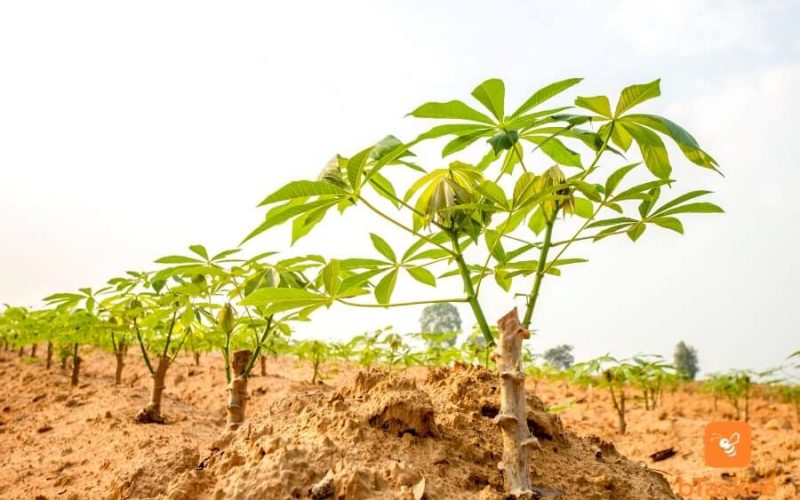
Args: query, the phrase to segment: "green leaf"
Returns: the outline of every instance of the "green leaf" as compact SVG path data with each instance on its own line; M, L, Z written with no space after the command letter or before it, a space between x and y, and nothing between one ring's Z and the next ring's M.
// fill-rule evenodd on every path
M683 235L684 231L683 226L680 220L676 218L672 217L657 217L649 220L649 221L657 225L677 232Z
M586 228L592 228L608 226L617 225L628 223L634 223L638 221L632 218L626 217L620 217L614 218L601 220L590 223Z
M500 186L489 180L485 180L475 188L478 192L501 207L508 208L508 203L505 194Z
M190 250L203 258L203 259L208 260L208 255L206 250L204 246L202 245L191 245L189 248Z
M217 254L210 259L213 261L218 261L224 258L239 252L241 250L237 248L233 249L231 249L223 251Z
M529 220L528 227L538 236L545 227L546 227L547 223L544 212L540 206L534 213Z
M431 272L424 268L420 267L407 267L406 269L409 274L417 281L424 284L431 286L436 286L436 281L435 276Z
M504 109L505 87L503 81L499 79L490 79L485 81L473 90L472 96L487 108L498 121L502 121L504 116Z
M449 135L455 135L459 136L468 135L475 133L484 133L493 129L484 125L470 124L446 124L435 126L426 132L419 135L412 143L417 143L425 140L437 138Z
M639 205L638 209L640 214L642 218L646 218L652 208L659 198L661 193L660 187L655 187L648 192L648 197L643 199Z
M372 268L383 268L391 264L384 261L375 259L359 258L350 258L346 259L341 259L340 264L341 269L349 269Z
M631 135L624 129L623 122L624 119L622 120L609 121L599 128L598 133L599 136L604 138L608 136L609 130L611 130L611 142L619 147L625 152L629 149L633 139Z
M374 291L377 302L383 305L388 304L391 298L396 282L398 274L398 269L395 268L380 280Z
M322 269L322 278L325 288L329 295L335 296L338 291L341 284L339 260L333 259Z
M514 204L518 206L530 197L536 194L536 175L530 172L524 172L518 178L514 188L513 196Z
M311 292L303 289L266 287L257 289L239 303L243 305L258 306L268 306L268 310L272 312L277 312L314 305L323 305L330 304L331 300L329 297Z
M624 127L631 134L639 147L646 166L657 178L666 179L670 175L672 168L669 162L668 154L663 142L658 135L646 128L636 125L628 124Z
M542 103L582 81L582 78L570 78L550 84L536 91L513 113L512 117L517 117L530 110Z
M512 278L509 278L510 274L505 272L504 269L496 268L494 274L495 281L501 289L507 292L510 290L512 283Z
M692 203L681 205L659 213L659 216L667 216L684 213L724 213L723 209L713 203L703 202L698 202L696 203Z
M632 241L636 242L644 232L646 228L646 224L640 222L636 224L631 228L627 232L627 234Z
M695 190L681 195L659 207L653 214L655 216L668 209L681 204L687 201L707 194L711 194L711 191L703 190Z
M350 186L355 190L357 190L360 184L361 180L366 164L369 159L373 149L372 146L361 151L348 160L346 169Z
M302 180L290 182L268 196L258 205L259 207L276 202L314 196L339 195L347 195L348 193L335 185L325 181L317 181Z
M281 206L275 207L267 212L264 222L251 232L242 242L243 243L271 228L287 221L294 217L321 207L328 209L339 202L335 199L324 199L302 204L298 204L293 201Z
M522 146L518 141L505 153L501 169L502 174L511 174L516 165L522 163L522 160L524 153Z
M413 155L403 143L396 137L392 135L388 135L374 144L370 155L373 160L381 160L384 162L390 162L402 156Z
M395 253L388 243L378 235L370 232L370 237L375 248L379 252L393 263L397 261Z
M369 183L375 190L377 194L387 200L397 208L399 208L398 198L391 182L379 173L372 173L370 177Z
M633 85L622 90L616 109L615 117L620 117L624 112L637 105L647 100L660 96L660 78L649 83Z
M549 262L546 264L546 268L550 268L565 265L589 262L587 259L579 258L566 258L564 259L560 259Z
M660 180L649 181L632 187L620 193L612 198L613 201L621 201L633 199L646 199L650 197L649 195L644 195L643 193L672 181L669 179L658 179Z
M315 209L304 215L298 217L293 221L292 228L292 244L296 243L301 238L309 233L318 223L322 221L329 207L321 207Z
M176 255L172 255L157 259L155 262L161 264L188 264L201 263L201 260L189 257Z
M411 261L423 259L438 260L450 256L450 253L446 250L437 248L425 250L408 258L403 260L409 262Z
M484 234L487 248L494 259L501 263L506 262L506 254L499 237L500 233L494 230L487 230Z
M553 137L548 136L526 135L522 138L537 145L539 149L556 162L564 166L582 167L581 159L579 154L565 146L561 141Z
M697 165L714 170L718 170L718 164L715 159L702 150L695 138L684 129L675 123L661 116L644 114L633 114L625 116L624 121L633 121L671 137L679 147L686 158Z
M621 167L612 173L607 179L605 185L605 194L607 198L611 196L619 184L628 173L640 164L638 163L634 163Z
M600 193L602 186L594 184L591 184L587 182L582 180L578 180L574 185L578 191L579 191L590 200L598 203L602 201ZM574 182L570 178L570 183Z
M594 214L594 208L592 202L584 198L574 197L574 212L577 216L588 219Z
M488 141L496 155L502 151L511 149L517 142L519 137L518 132L514 130L507 131L503 130L491 137Z
M466 148L482 137L486 135L484 132L478 132L471 134L457 137L446 144L442 151L442 156L443 158Z
M354 274L344 279L340 286L341 295L351 294L357 291L360 295L364 292L362 288L371 278L383 272L383 269L372 269L362 273Z
M593 96L589 97L578 97L575 101L575 105L592 111L602 116L610 119L612 117L609 100L606 96Z
M451 119L464 120L480 122L488 124L495 124L489 117L458 100L453 100L446 102L431 102L421 105L413 111L408 114L418 118Z
M607 237L611 236L624 229L630 227L630 224L624 223L626 224L621 224L609 227L603 230L594 235L593 241L598 241Z

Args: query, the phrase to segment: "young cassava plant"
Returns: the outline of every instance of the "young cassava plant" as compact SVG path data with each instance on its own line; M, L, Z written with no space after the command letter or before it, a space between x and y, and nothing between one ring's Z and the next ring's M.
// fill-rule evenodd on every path
M378 232L367 233L375 254L326 259L316 279L302 290L263 289L248 300L274 309L310 311L335 304L358 308L390 308L439 303L468 304L487 345L496 345L493 356L501 376L501 409L496 420L503 436L502 470L506 489L513 495L531 495L528 453L536 444L525 423L524 373L520 352L522 341L528 338L546 276L560 276L565 266L586 261L566 254L578 244L624 235L636 242L650 226L684 233L680 215L723 211L715 205L701 200L709 190L679 191L664 138L672 140L690 162L714 172L718 165L686 130L664 117L636 112L643 103L660 95L659 80L623 89L614 107L607 96L578 97L571 103L549 103L582 80L575 78L556 82L537 90L517 108L506 107L504 82L494 78L481 83L471 93L483 110L459 100L426 103L410 112L413 117L440 121L408 143L390 136L351 155L333 157L316 179L293 181L268 195L260 205L269 207L264 221L247 236L246 240L282 224L291 223L293 242L309 234L334 207L343 213L357 208L375 216L375 227L408 238L403 248L393 246ZM458 280L464 292L458 296L393 300L398 282L408 280L433 289L443 280ZM492 283L507 293L510 311L498 320L499 339L494 337L480 295ZM412 150L424 143L443 140L442 159L433 159L429 168ZM349 239L357 239L359 229L345 225ZM514 297L522 297L521 318L513 306ZM632 161L634 145L642 161Z
M297 260L284 261L273 264L265 261L274 253L262 253L248 260L233 258L240 250L231 248L211 256L203 245L191 245L191 255L171 255L158 259L156 263L168 265L153 276L155 280L172 279L178 284L172 288L186 294L196 314L193 324L194 330L222 353L226 379L228 385L227 426L228 430L236 430L244 423L247 403L250 397L247 389L248 381L265 344L281 332L288 333L287 322L294 318L292 314L278 316L262 307L242 301L246 296L261 288L303 288L308 282L302 274L304 266L296 267ZM235 306L231 301L241 301L240 307Z

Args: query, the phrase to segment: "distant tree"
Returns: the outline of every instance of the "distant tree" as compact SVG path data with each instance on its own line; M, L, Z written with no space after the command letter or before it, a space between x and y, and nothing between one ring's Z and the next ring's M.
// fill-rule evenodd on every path
M565 370L571 367L575 360L572 354L573 346L564 344L548 349L543 356L545 360L555 367L561 370Z
M424 308L420 317L420 328L423 333L460 333L462 326L460 315L457 308L449 303L438 303L429 305ZM455 336L445 342L451 346L455 344Z
M699 370L699 366L697 352L694 348L681 341L676 346L674 354L674 365L681 377L687 380L694 380Z

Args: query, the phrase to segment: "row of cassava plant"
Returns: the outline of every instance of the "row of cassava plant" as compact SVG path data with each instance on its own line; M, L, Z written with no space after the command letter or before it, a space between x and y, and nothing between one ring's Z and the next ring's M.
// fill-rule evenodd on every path
M161 421L160 403L165 373L182 347L198 338L222 351L229 388L229 424L233 429L242 423L248 378L266 338L295 320L303 320L320 307L389 308L444 302L469 304L482 337L487 358L494 359L501 379L501 411L495 420L503 436L504 452L501 465L507 490L513 495L530 495L528 451L536 443L526 427L522 343L540 312L538 306L546 277L560 276L569 265L587 261L569 253L580 245L623 235L635 242L652 226L683 234L682 215L723 211L705 199L709 190L681 190L664 138L671 140L692 164L717 172L717 164L687 131L665 117L638 111L645 102L660 95L660 81L624 87L613 106L607 96L593 95L552 103L582 80L574 77L539 88L516 107L506 107L504 82L488 79L471 92L481 110L460 100L425 103L409 115L439 122L407 143L391 135L351 155L336 155L316 179L293 181L268 195L260 205L269 207L264 220L244 241L289 222L293 241L310 234L332 209L365 211L376 217L374 227L396 230L391 240L406 238L404 246L390 245L384 234L368 233L374 255L298 256L273 263L270 253L247 260L236 259L236 249L210 256L202 246L193 246L189 255L172 255L159 260L162 269L115 278L102 290L50 296L47 303L67 318L57 327L63 343L73 341L75 365L79 366L79 342L87 338L116 352L135 342L153 379L152 399L139 416L142 422ZM482 299L490 286L507 293L509 312L499 316L495 335ZM409 279L428 288L431 293L408 300L394 298L398 282ZM446 298L435 293L440 283L456 279L462 291ZM414 154L426 150L426 144L444 140L440 158L432 159ZM341 227L356 241L358 229ZM520 297L521 317L514 306Z
M83 288L76 292L56 293L43 299L49 307L32 311L22 308L7 308L0 317L0 329L10 345L34 345L47 340L49 369L51 346L69 346L68 357L72 358L72 385L78 385L81 362L81 346L104 348L116 357L115 381L119 385L129 347L133 346L152 378L151 398L136 418L140 423L164 423L161 402L165 387L167 371L183 349L196 353L216 349L222 353L228 388L228 428L235 429L243 422L247 399L247 382L257 361L274 346L275 338L289 333L288 322L303 315L300 311L277 315L263 306L235 305L248 294L261 287L303 287L308 285L302 271L309 265L296 259L267 263L268 253L247 260L233 258L239 249L224 251L210 257L202 245L192 245L189 255L172 255L156 260L163 268L149 272L131 272L109 280L106 286L97 290Z

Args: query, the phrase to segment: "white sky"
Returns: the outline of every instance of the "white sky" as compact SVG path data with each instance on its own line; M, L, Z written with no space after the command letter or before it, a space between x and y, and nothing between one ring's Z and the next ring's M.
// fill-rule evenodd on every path
M636 245L622 239L581 249L592 262L569 269L561 278L546 280L536 323L535 351L561 343L575 344L578 359L601 354L670 353L682 338L699 349L703 371L776 365L800 345L800 267L799 208L791 189L800 182L795 121L800 109L800 38L795 34L800 8L793 2L674 1L657 3L632 1L615 2L198 2L3 2L0 6L0 303L33 304L48 293L98 285L128 269L147 269L156 258L202 242L214 251L236 245L264 216L255 206L266 194L291 179L312 178L335 152L350 154L391 132L408 140L425 125L402 116L424 101L467 97L474 85L491 76L505 79L511 104L548 82L572 76L586 77L577 94L617 93L623 86L662 77L662 98L649 106L686 126L721 163L725 180L673 158L682 189L710 187L727 214L687 219L685 237L650 229ZM415 330L420 309L367 312L337 307L300 326L301 335L341 338L390 323L400 330ZM291 251L327 251L335 256L369 252L369 239L357 225L374 221L347 213L343 220L335 217ZM492 291L486 298L489 319L497 318L512 305L511 297ZM247 249L290 251L284 234L256 239ZM400 297L416 294L408 282L399 284ZM473 322L469 309L460 309L467 325Z

